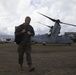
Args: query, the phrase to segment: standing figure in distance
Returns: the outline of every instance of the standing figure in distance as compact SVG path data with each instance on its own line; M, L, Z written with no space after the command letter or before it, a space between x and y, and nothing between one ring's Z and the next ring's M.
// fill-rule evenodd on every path
M29 71L34 71L35 69L32 65L31 52L31 36L34 36L35 34L33 27L30 25L31 18L28 16L25 18L25 22L17 27L16 31L15 32L16 35L22 34L22 38L21 41L18 46L18 57L19 55L18 61L22 70L23 66L23 58L25 52L26 54L26 60L29 67Z

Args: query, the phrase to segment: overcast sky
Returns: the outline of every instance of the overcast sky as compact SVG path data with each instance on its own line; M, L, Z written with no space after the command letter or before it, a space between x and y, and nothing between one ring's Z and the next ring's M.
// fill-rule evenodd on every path
M62 22L74 24L76 25L76 0L0 0L0 33L7 33L13 35L15 30L15 26L17 26L23 23L26 16L30 16L32 19L31 24L34 28L36 34L43 34L48 32L49 30L49 28L40 24L36 23L39 22L40 22L51 26L55 24L50 20L39 14L37 13L39 12L44 14L48 16L56 19L60 19ZM63 25L61 23L61 31L60 31L62 35L65 32L69 31L76 32L76 27Z

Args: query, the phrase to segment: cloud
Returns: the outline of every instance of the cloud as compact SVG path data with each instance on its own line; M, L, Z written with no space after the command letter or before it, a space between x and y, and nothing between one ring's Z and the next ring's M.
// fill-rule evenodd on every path
M0 0L0 30L5 33L12 34L12 35L14 34L15 26L17 26L24 22L24 19L27 15L31 17L32 19L31 24L34 28L36 32L36 34L41 34L39 33L43 34L49 31L49 28L46 27L37 23L37 22L41 22L43 23L51 26L54 25L54 22L53 22L41 15L36 12L40 12L48 16L56 19L60 19L63 22L74 24L76 24L76 1L74 0L68 0L70 1L66 0L45 0L47 1L43 0L10 0L6 1L4 0ZM63 25L61 23L61 33L64 33L66 31L74 31L75 33L76 29L75 27Z

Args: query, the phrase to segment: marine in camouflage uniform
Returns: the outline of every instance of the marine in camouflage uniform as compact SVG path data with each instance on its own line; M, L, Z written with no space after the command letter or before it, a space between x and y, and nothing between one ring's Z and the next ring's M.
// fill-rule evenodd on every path
M24 53L26 53L26 57L27 63L29 67L30 72L31 71L35 70L34 69L32 66L31 51L31 36L34 36L35 34L33 27L30 25L31 18L27 16L25 19L25 23L24 23L17 27L16 32L15 31L16 35L20 34L24 34L22 35L22 39L18 46L18 52L19 56L18 60L21 68L22 68L23 60Z

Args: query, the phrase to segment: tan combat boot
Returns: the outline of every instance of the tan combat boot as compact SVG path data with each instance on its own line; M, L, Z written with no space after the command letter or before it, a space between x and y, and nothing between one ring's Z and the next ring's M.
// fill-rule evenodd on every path
M31 72L35 70L34 66L33 68L32 65L29 65L29 72Z

